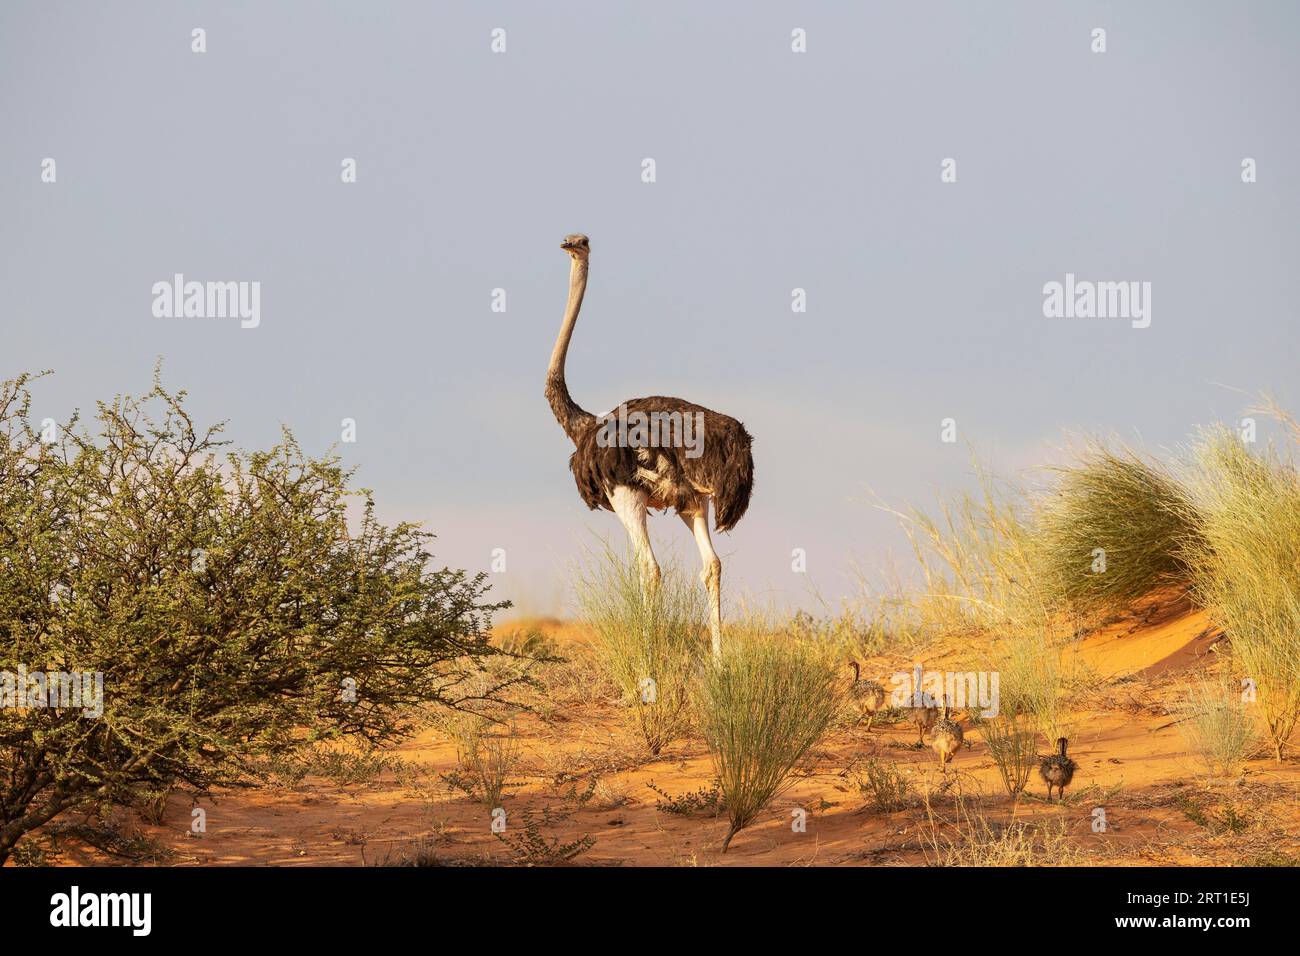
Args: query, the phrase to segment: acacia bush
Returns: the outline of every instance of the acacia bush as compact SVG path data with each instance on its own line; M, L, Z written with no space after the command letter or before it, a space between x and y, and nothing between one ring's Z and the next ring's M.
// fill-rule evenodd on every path
M497 699L520 676L481 681L491 614L507 605L486 603L484 575L431 566L428 534L414 524L379 524L369 492L348 489L352 475L333 457L306 457L289 432L269 451L236 452L220 437L221 427L199 428L184 409L185 392L170 393L157 381L146 396L98 403L94 430L77 421L39 429L31 421L30 375L0 384L0 846L2 863L23 835L69 809L130 802L141 792L256 784L268 763L324 737L347 735L377 746L411 732L430 706L469 709ZM47 698L29 674L39 672L103 673L102 715Z

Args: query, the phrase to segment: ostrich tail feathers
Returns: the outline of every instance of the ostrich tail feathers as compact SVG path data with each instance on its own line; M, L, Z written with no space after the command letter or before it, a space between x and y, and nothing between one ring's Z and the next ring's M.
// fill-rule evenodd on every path
M738 422L734 433L725 437L729 446L725 451L726 467L718 469L713 496L715 527L718 532L727 531L734 527L746 513L752 492L754 472L751 448L752 438Z

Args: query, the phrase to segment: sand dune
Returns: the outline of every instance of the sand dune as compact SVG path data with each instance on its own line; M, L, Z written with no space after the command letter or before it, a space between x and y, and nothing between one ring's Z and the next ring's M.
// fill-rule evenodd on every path
M1046 803L1036 774L1018 806L1007 800L979 731L970 731L953 765L963 793L984 793L983 812L998 825L1011 821L1060 822L1078 864L1257 863L1275 854L1300 854L1300 809L1292 799L1300 774L1295 761L1253 760L1242 778L1206 788L1167 709L1187 673L1215 665L1215 635L1205 614L1168 600L1153 602L1079 640L1068 653L1100 677L1070 716L1073 756L1080 766L1066 804ZM596 843L577 860L593 865L920 865L934 858L936 833L920 806L885 814L867 806L853 775L871 757L895 763L920 793L938 788L942 781L932 752L913 749L915 731L906 722L874 728L869 734L844 726L827 738L810 765L755 826L738 836L725 856L717 852L727 828L721 817L664 813L651 783L672 796L707 788L712 778L709 754L698 740L678 744L656 759L639 760L615 705L592 706L519 723L524 758L518 787L506 801L512 825L519 826L524 810L549 807L571 815L542 829L546 838L566 841L589 835ZM121 820L171 851L173 864L358 865L398 860L424 838L444 863L508 863L509 849L491 834L485 807L445 790L425 800L387 771L364 784L343 785L313 775L286 789L224 793L206 802L207 833L189 835L190 802L173 795L161 826ZM454 747L430 730L392 751L401 760L434 774L455 769ZM561 643L584 640L581 631L561 621L531 622ZM102 854L70 841L63 862L106 862ZM1214 822L1227 806L1248 823L1228 834ZM927 665L938 667L964 650L952 645L927 656ZM884 675L908 662L880 657L865 666ZM601 780L591 798L579 807L570 797L586 789L592 772ZM798 807L807 812L806 833L792 832L791 812ZM1107 831L1093 832L1094 809L1105 810ZM935 795L936 806L952 795Z

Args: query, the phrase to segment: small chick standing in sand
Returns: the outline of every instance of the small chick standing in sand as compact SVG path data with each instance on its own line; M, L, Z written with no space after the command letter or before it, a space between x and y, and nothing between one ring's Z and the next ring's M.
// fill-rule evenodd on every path
M849 661L854 673L853 682L850 689L850 694L856 705L860 708L867 719L866 731L869 732L872 721L877 713L883 708L886 697L884 687L876 681L862 679L858 662Z
M964 734L960 724L950 719L947 700L945 696L942 716L934 725L932 733L932 747L939 756L942 771L946 773L946 767L962 744L964 739Z
M1062 737L1057 740L1058 752L1043 759L1039 768L1040 775L1047 784L1048 788L1048 800L1052 800L1052 789L1054 785L1058 790L1058 797L1063 800L1063 791L1071 782L1077 766L1075 762L1067 756L1068 738Z
M939 715L939 708L932 706L912 706L910 720L918 727L918 738L917 749L923 749L925 745L924 733L934 725Z

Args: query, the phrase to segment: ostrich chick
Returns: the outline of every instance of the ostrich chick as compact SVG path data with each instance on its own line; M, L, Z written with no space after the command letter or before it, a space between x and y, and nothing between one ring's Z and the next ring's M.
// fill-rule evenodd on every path
M1058 798L1063 799L1064 788L1070 784L1078 765L1067 756L1068 738L1062 737L1057 740L1058 752L1043 759L1039 768L1040 775L1048 787L1048 800L1052 800L1052 788L1056 787L1058 791Z
M942 771L946 773L946 767L962 744L964 739L964 734L960 725L949 717L949 709L945 698L941 718L933 725L931 746L939 756Z
M910 719L918 728L918 741L916 748L923 749L925 745L924 736L925 732L935 725L939 715L939 708L935 706L912 706Z
M855 673L850 690L850 694L855 703L867 720L866 730L868 733L874 717L884 706L886 696L884 688L878 681L862 679L858 662L850 660L850 665ZM859 722L863 719L860 715Z

